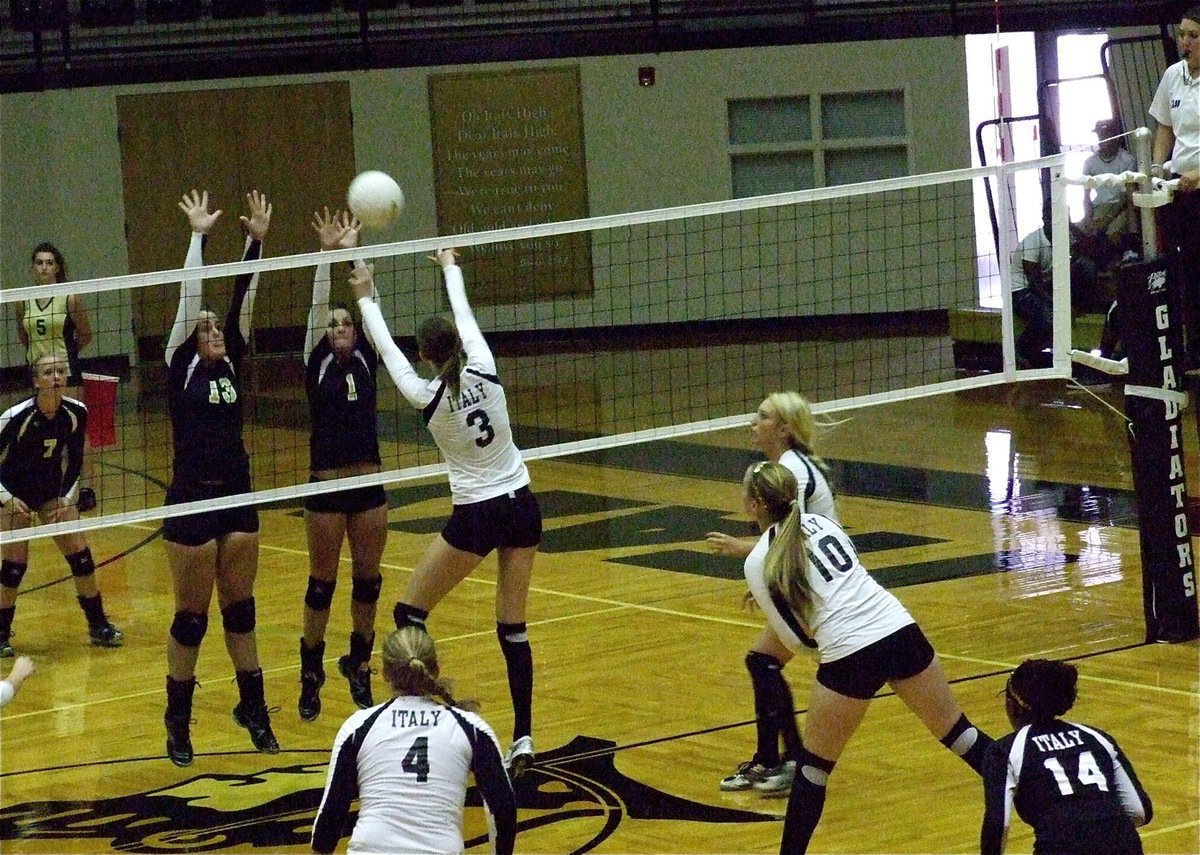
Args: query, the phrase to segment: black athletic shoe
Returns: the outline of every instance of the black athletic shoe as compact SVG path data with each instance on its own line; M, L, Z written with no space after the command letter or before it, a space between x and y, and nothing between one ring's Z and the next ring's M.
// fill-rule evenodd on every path
M280 746L271 729L269 711L264 705L254 710L243 711L241 702L233 708L232 713L233 718L237 724L247 729L250 735L254 747L259 751L270 754L280 753Z
M112 624L106 621L106 623L89 626L89 634L92 645L110 648L122 647L124 637L122 632Z
M94 510L97 505L97 498L94 489L90 487L81 487L77 503L77 512L84 513Z
M192 720L187 715L180 717L165 713L164 720L167 735L166 744L166 750L168 757L175 766L184 767L189 766L193 761L193 750L190 738L190 724Z
M0 634L0 659L5 658L14 658L15 653L11 643L11 635L8 633Z
M321 702L319 692L325 681L325 672L301 671L301 690L298 703L298 710L300 718L305 721L313 721L318 717L321 711Z
M371 670L354 661L350 656L346 655L339 658L338 663L339 672L348 680L351 697L360 709L366 709L374 706L371 684Z

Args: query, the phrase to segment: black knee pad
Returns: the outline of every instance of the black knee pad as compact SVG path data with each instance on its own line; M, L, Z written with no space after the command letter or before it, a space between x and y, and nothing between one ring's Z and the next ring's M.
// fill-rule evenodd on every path
M91 553L89 548L85 547L84 549L71 555L66 556L66 560L70 568L71 573L73 577L80 578L94 574L96 567Z
M382 585L382 579L381 574L373 577L352 577L352 600L361 604L372 605L378 602Z
M336 580L326 581L310 575L306 592L305 601L306 606L315 611L329 611L336 586Z
M180 611L175 613L174 619L170 629L171 636L180 644L186 647L198 647L207 631L208 615L199 613L186 611Z
M256 620L255 601L253 596L231 604L222 609L223 630L228 633L243 634L255 630Z
M28 564L9 560L4 560L0 562L0 585L12 588L18 588L28 568Z
M393 612L394 621L398 630L410 625L417 626L425 630L428 612L401 602L396 602Z

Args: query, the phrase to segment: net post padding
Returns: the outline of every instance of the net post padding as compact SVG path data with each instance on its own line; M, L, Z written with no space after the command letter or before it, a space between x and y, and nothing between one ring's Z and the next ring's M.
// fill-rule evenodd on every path
M1128 373L1125 402L1135 493L1137 500L1147 642L1180 642L1200 637L1200 620L1197 609L1194 560L1188 523L1180 386L1181 370L1175 354L1183 354L1178 295L1168 277L1166 261L1160 259L1122 265L1118 274L1118 326L1128 354Z

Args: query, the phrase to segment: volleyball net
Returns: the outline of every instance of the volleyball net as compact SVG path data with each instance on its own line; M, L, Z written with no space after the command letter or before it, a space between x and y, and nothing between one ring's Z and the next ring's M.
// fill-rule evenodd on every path
M209 251L207 266L186 276L203 276L206 302L223 316L233 274L260 271L252 347L241 378L246 445L251 457L255 492L221 500L221 506L255 503L299 504L304 496L329 489L410 480L440 473L440 458L417 411L400 397L381 365L377 418L383 473L309 484L309 417L301 354L316 262L332 263L333 302L353 303L346 284L352 259L373 260L382 311L400 345L416 364L412 335L424 316L447 310L439 266L428 259L438 247L457 246L474 312L496 357L517 441L529 460L743 425L765 393L800 389L822 412L1002 383L1070 376L1071 335L1067 215L1060 156L1026 162L630 214L231 263ZM104 394L88 416L103 429L88 456L99 509L78 522L5 533L15 539L156 519L205 509L204 503L162 506L172 462L162 349L185 271L178 269L0 291L4 303L76 293L92 311L93 353L105 353L137 323L136 363L119 383L89 387ZM1054 341L1047 368L1019 366L1008 276L1018 237L1015 225L978 241L977 187L985 180L997 188L1046 180L1052 189ZM964 330L996 357L989 371L966 365L955 354ZM164 232L185 253L190 233L183 215ZM1000 223L1017 223L1005 192L996 193ZM6 408L31 394L27 387L6 395ZM980 308L981 293L991 295L994 306ZM273 218L312 216L276 210Z

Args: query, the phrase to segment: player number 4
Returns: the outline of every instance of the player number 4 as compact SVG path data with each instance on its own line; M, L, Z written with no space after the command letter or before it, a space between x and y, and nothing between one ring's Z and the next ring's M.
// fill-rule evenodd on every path
M430 769L428 758L428 737L417 737L401 761L401 767L406 773L415 775L418 782L423 783L427 782Z
M1108 792L1108 783L1090 751L1086 751L1079 754L1077 777L1080 784L1095 786L1101 791ZM1053 775L1062 795L1069 796L1074 793L1069 776L1059 760L1052 757L1045 760L1044 765Z

